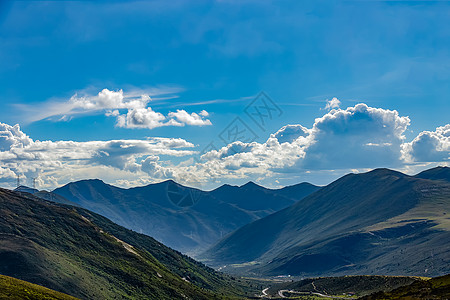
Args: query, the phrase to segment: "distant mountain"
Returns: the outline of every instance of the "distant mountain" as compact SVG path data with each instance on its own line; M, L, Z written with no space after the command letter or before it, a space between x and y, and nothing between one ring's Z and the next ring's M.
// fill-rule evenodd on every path
M450 168L448 167L436 167L431 169L423 171L415 176L414 177L418 178L434 180L443 180L449 182L450 182Z
M18 187L14 189L14 191L19 192L24 192L28 193L33 194L37 192L39 192L39 190L25 186L18 186Z
M52 192L75 204L100 214L123 226L138 232L148 234L167 245L173 248L193 256L211 245L227 234L240 227L291 205L302 198L319 189L319 187L306 183L279 190L267 189L251 182L240 187L225 185L209 192L183 186L171 180L136 188L124 189L107 184L100 180L84 180L65 185Z
M291 206L240 228L223 239L199 257L212 266L220 266L226 271L257 275L277 275L324 276L354 274L417 275L441 275L449 270L450 260L450 183L440 180L431 180L408 176L399 172L386 169L377 169L367 173L346 175Z
M2 217L0 221L0 274L9 276L33 283L83 299L195 299L230 298L234 294L244 293L246 286L245 280L237 281L169 248L150 237L131 231L113 223L106 218L81 208L54 203L40 199L29 194L25 197L19 193L0 189L0 209Z
M44 190L40 190L33 188L32 188L25 186L19 186L13 190L14 192L31 194L39 198L50 201L65 204L77 206L78 205L68 200L63 197L52 192L49 192Z

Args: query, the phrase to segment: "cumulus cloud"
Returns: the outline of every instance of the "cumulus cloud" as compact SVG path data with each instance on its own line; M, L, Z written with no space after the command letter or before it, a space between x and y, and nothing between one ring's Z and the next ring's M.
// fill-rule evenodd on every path
M20 129L20 127L17 123L14 127L7 124L0 123L0 151L7 151L13 148L22 148L31 144L32 140L24 133Z
M202 157L207 163L199 165L199 169L208 168L221 176L237 175L241 172L260 174L266 174L296 172L303 170L323 170L379 167L380 166L395 166L401 164L401 149L405 138L403 134L407 128L410 122L408 117L399 116L398 111L369 107L362 103L346 109L335 109L316 119L310 130L302 125L286 125L270 136L265 143L251 143L235 142L219 149L207 152Z
M422 131L411 143L404 143L402 152L405 161L414 162L429 162L450 161L450 124L441 127L437 127L435 131Z
M345 110L339 109L330 111L322 117L316 119L311 131L310 143L305 150L306 154L305 159L299 164L306 168L350 168L356 165L360 167L374 167L382 165L394 165L400 163L401 155L401 146L404 141L404 133L410 123L410 118L399 116L398 111L369 107L364 104L358 104Z
M335 96L334 98L331 99L333 100L327 100L325 108L326 110L337 109L338 109L341 103Z
M275 133L270 136L274 138L280 143L291 143L295 140L300 137L305 137L310 134L309 130L301 125L286 125L280 129Z
M58 121L70 121L74 115L90 113L103 113L108 117L116 117L116 127L129 128L140 128L151 129L163 126L186 126L184 125L197 126L212 125L210 120L205 118L210 115L207 111L203 110L199 113L189 113L184 110L178 110L175 112L171 112L166 116L159 112L154 111L149 105L152 100L151 95L160 95L169 94L178 91L177 89L166 88L165 89L136 90L125 93L122 89L115 91L107 89L103 89L97 95L81 95L75 94L67 101L50 101L40 105L29 106L19 105L19 107L28 115L24 118L31 122L37 121L56 116Z
M154 178L164 178L162 179L171 178L175 178L175 173L173 169L169 167L165 167L160 165L158 161L159 161L159 157L157 156L149 156L145 159L141 161L141 167L142 171Z
M289 124L270 135L266 141L248 143L237 141L203 154L198 162L192 158L198 154L193 144L181 138L150 138L146 140L124 140L77 142L71 141L35 141L22 132L18 125L12 126L0 123L0 178L11 180L17 175L33 176L37 174L44 174L41 184L54 185L66 181L96 176L103 178L113 178L114 182L129 185L135 183L149 183L155 180L171 178L185 183L195 177L196 186L201 183L208 185L236 180L253 179L272 181L279 178L296 176L300 173L317 172L337 172L341 175L352 170L368 170L376 167L413 168L418 162L423 164L449 162L450 152L450 124L438 128L434 131L424 131L411 141L406 141L404 134L410 123L410 119L394 110L370 107L365 104L359 104L345 109L333 109L314 121L309 128L299 124ZM153 122L143 115L140 120L134 120L134 126L158 126L172 120L181 124L187 120L180 120L173 116L164 118L157 114ZM196 116L205 118L209 115L205 112L200 112ZM166 156L179 157L179 159L161 159ZM142 108L147 112L151 111L146 108ZM174 165L174 160L180 163Z
M204 119L204 117L206 117L210 114L204 110L202 110L199 114L195 113L191 113L191 114L188 113L184 110L178 110L175 112L171 112L169 113L169 117L170 117L177 121L181 124L184 124L197 126L212 125L212 124L209 119Z
M150 108L138 108L127 111L129 112L125 115L117 115L117 127L134 128L145 128L152 129L158 127L164 126L166 118L163 114L154 111Z
M142 165L147 157L157 157L161 155L177 157L192 156L196 152L190 149L195 146L188 141L178 138L151 138L144 140L121 140L80 142L70 141L43 141L33 140L20 130L19 125L11 126L7 124L0 123L0 159L1 163L0 178L9 179L18 175L30 178L41 175L46 178L49 184L54 184L54 178L61 178L80 179L84 178L89 174L97 174L101 168L103 176L107 172L124 174L124 172L140 174L148 171L148 164ZM165 171L164 176L170 174ZM85 176L80 178L76 176ZM74 177L70 176L75 173Z

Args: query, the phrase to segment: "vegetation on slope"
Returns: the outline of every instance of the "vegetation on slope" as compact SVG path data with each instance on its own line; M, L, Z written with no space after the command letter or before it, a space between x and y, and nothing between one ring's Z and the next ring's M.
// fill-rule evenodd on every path
M34 284L21 280L7 276L0 275L0 299L19 300L76 300L77 298L43 287L39 285Z
M378 292L360 299L365 300L389 300L406 299L410 300L423 299L450 299L450 274L444 276L433 278L429 280L423 281L418 281L406 286L400 287L392 291L388 292Z
M205 289L210 287L219 291L222 286L227 288L222 293L229 295L237 292L233 290L233 281L194 261L168 248L149 237L128 231L104 218L79 208L61 205L30 197L25 198L11 191L0 189L0 265L0 274L7 275L34 283L84 299L186 299L212 299L221 297ZM170 271L179 268L177 272Z
M389 291L402 286L408 285L417 281L422 281L422 279L415 277L393 276L366 276L361 275L357 276L327 277L305 279L303 280L292 282L287 282L273 285L268 291L269 294L274 296L278 295L278 290L289 290L299 292L319 293L325 295L342 295L363 296L381 291Z

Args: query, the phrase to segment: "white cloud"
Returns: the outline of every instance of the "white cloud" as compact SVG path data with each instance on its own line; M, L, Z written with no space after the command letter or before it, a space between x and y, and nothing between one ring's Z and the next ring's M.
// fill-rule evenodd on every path
M141 161L141 167L142 171L154 178L164 178L162 179L170 178L174 178L175 176L173 169L161 166L158 162L160 157L156 156L149 156L145 159Z
M305 137L310 134L309 130L301 125L286 125L270 136L277 139L279 143L284 143L286 142L291 143L295 140L300 137Z
M325 108L326 110L337 109L338 109L341 103L335 96L334 98L331 99L333 100L327 100Z
M441 127L437 127L435 131L422 131L412 142L403 144L403 156L406 161L413 162L429 162L450 161L450 124Z
M207 119L203 119L203 117L206 117L210 114L204 110L202 110L199 114L195 113L191 113L191 114L188 113L184 110L178 110L175 112L171 112L169 113L169 117L176 119L176 121L180 122L182 124L192 125L197 126L212 125L211 121Z
M31 144L32 140L25 134L20 130L20 127L17 123L14 127L7 124L0 123L0 151L7 151L13 148L22 148Z
M149 156L156 157L161 155L178 157L195 155L194 151L185 149L195 147L192 143L179 138L151 138L144 140L121 140L80 142L70 141L34 141L21 131L19 125L11 126L0 122L0 159L2 166L0 173L0 178L9 180L17 175L25 176L29 178L40 176L45 179L42 183L51 184L55 183L54 179L49 180L50 177L62 180L67 179L74 180L102 174L100 177L109 176L113 173L123 176L142 176L142 162ZM163 175L169 175L166 171Z
M378 167L383 166L397 166L403 163L401 159L401 149L404 138L403 134L410 122L409 118L400 116L397 111L369 107L363 103L346 109L335 109L316 119L311 129L306 128L301 125L286 125L270 136L265 143L251 143L235 142L219 149L210 151L201 157L205 163L198 165L199 170L206 168L221 176L235 176L239 174L267 174L294 172L310 170L325 170Z
M404 134L411 120L407 117L399 115L398 111L371 107L364 104L358 104L344 109L334 109L317 118L310 128L297 124L286 125L276 132L270 135L264 143L236 141L217 150L212 150L202 155L200 161L194 163L193 156L197 154L192 143L180 138L149 138L145 140L122 140L81 142L67 141L35 141L22 132L18 125L12 126L0 123L0 182L5 181L13 182L15 174L25 175L29 178L41 173L42 183L49 186L83 178L94 177L109 179L111 183L129 185L170 178L195 186L210 186L221 183L252 179L257 179L267 183L284 178L296 178L301 174L318 174L323 177L337 176L353 170L365 171L377 167L389 167L404 170L417 170L418 165L424 166L448 163L450 154L450 123L431 132L423 131L413 140L407 143ZM142 116L141 121L133 121L134 126L163 126L168 122L188 122L168 117L164 117L153 111L156 115L156 120L147 120L148 116ZM162 159L163 156L180 157L181 159ZM197 115L207 117L206 111ZM129 126L126 116L124 126ZM145 112L153 112L145 107Z
M164 126L182 126L186 125L197 126L212 125L211 121L202 117L209 115L204 109L200 114L194 113L190 114L183 110L177 110L177 112L170 112L167 117L160 113L154 111L149 107L147 108L138 108L129 110L126 115L116 115L118 114L113 112L109 115L115 115L117 118L116 127L133 128L142 128L151 129Z
M364 104L358 104L345 110L339 109L330 111L322 117L316 119L312 129L310 143L305 150L306 154L305 158L300 164L303 168L324 169L362 167L392 166L400 163L401 155L401 146L405 138L403 134L410 123L409 117L400 117L397 111L370 107Z
M189 113L184 110L178 110L175 112L171 112L166 116L159 112L154 111L148 104L152 101L151 95L169 95L180 90L176 88L167 88L143 90L134 89L126 93L122 90L113 91L105 88L95 95L91 95L87 93L81 96L77 94L73 95L68 101L49 101L40 105L26 106L28 105L17 105L25 114L24 118L30 122L37 121L57 116L56 121L70 121L76 115L91 113L103 113L108 117L116 117L116 127L129 128L140 128L151 129L163 126L199 126L212 125L210 120L205 118L210 115L207 111L203 110L198 114L194 112ZM165 99L168 97L158 98Z
M129 110L126 115L121 115L117 116L117 127L134 128L143 128L152 129L158 127L164 126L166 118L163 114L153 111L150 107L148 108L138 108Z

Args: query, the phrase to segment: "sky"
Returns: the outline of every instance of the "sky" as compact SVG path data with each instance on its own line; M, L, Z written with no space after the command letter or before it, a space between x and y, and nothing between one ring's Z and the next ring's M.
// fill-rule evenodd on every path
M252 181L272 189L305 181L320 185L326 184L349 172L363 172L376 168L387 167L410 174L450 162L450 1L157 1L0 1L0 187L14 188L19 177L21 184L31 186L34 178L38 189L52 189L72 181L95 178L120 187L139 186L170 179L186 185L208 190L226 183L239 185Z

